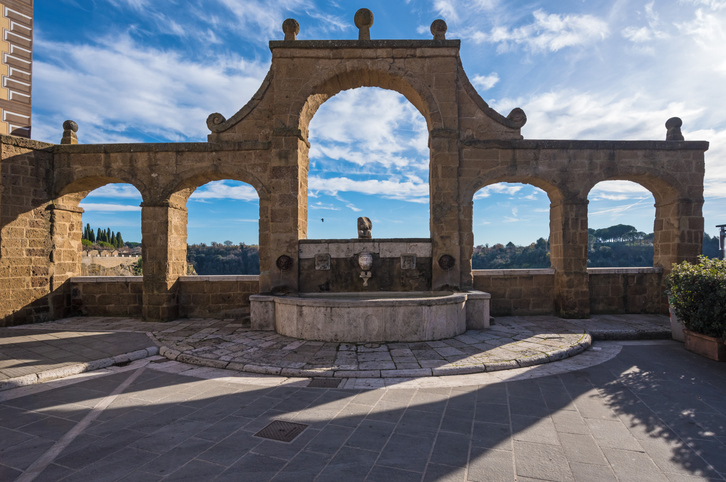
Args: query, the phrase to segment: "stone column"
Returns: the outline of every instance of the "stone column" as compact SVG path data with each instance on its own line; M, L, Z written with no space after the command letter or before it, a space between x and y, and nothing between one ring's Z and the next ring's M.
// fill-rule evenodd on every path
M430 135L430 152L431 158L429 178L430 188L430 228L433 248L432 259L432 289L436 290L443 286L460 286L462 273L458 201L459 197L458 172L459 161L458 132L452 129L434 129ZM443 256L454 264L447 269L442 267L439 261Z
M155 204L142 202L142 248L143 270L143 303L142 316L145 321L170 321L178 318L179 311L178 300L178 278L186 274L187 211L185 207L169 202Z
M50 306L53 319L62 318L69 315L71 310L70 292L68 282L71 277L80 275L81 270L82 236L82 216L84 209L56 203L48 206L51 213L51 245L50 268L39 267L33 267L33 285L45 284L50 276Z
M467 205L459 205L460 240L461 244L460 250L461 254L460 285L461 289L469 290L473 290L473 283L472 260L474 248L473 223L473 201L469 201Z
M550 226L550 254L551 264L555 271L555 310L557 315L566 318L588 318L590 313L589 282L587 270L588 228L588 201L584 199L565 199L551 203Z
M677 199L656 203L656 214L654 228L654 266L662 266L665 276L670 272L673 264L685 261L695 262L702 251L704 224L702 213L702 201L695 201L688 199Z
M261 257L261 269L260 286L261 292L274 291L298 292L298 240L307 238L307 195L308 155L309 145L299 129L279 128L274 131L272 139L272 151L270 167L270 193L269 200L260 199L260 246L267 241L266 263ZM264 226L268 226L268 233L263 232Z

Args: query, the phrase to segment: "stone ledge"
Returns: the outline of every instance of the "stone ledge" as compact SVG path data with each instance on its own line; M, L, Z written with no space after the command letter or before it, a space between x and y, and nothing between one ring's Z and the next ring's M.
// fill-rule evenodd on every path
M269 150L271 147L271 142L253 141L243 141L233 142L230 141L226 142L175 143L149 143L127 144L93 144L59 145L53 146L53 153L83 154L92 153L131 153L154 152L206 152L231 151Z
M611 274L660 274L664 271L662 267L625 267L621 268L587 268L588 275Z
M511 140L488 140L466 139L461 141L462 145L466 147L486 149L511 149L534 150L542 149L563 150L665 150L669 151L680 150L688 150L705 151L709 149L709 141L658 141L654 140L632 141L579 140L539 140L533 139Z
M26 138L3 134L0 134L0 144L8 145L35 150L50 150L57 145L48 143L47 143Z
M459 48L461 43L460 39L444 40L410 39L376 39L374 40L304 40L284 41L274 40L269 42L270 49L368 49L393 48Z
M125 282L134 283L139 283L143 282L143 276L77 276L70 278L70 283L127 283Z
M473 276L518 276L541 275L555 275L555 268L545 268L543 269L472 269Z
M179 277L179 282L229 282L238 281L259 282L259 275L194 275L192 276L183 276Z

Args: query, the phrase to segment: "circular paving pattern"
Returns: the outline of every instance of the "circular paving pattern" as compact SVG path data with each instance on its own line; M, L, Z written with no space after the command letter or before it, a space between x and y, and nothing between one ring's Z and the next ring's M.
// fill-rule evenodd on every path
M581 331L562 329L547 329L535 325L497 324L486 330L470 330L457 337L438 341L407 343L335 343L300 340L265 331L254 331L235 323L216 320L205 328L176 326L152 332L161 348L159 353L172 360L217 368L224 368L253 373L294 377L374 378L439 376L496 371L531 366L567 358L583 351L591 345L591 336Z

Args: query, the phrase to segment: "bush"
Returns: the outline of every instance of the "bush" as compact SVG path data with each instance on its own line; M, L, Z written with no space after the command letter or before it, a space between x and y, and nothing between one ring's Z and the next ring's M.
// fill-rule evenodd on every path
M667 282L669 299L684 327L691 331L709 336L720 338L726 338L726 261L699 256L699 264L693 264L686 262L674 265L673 269Z
M85 246L90 247L94 245L90 240L86 239L82 239L82 245Z

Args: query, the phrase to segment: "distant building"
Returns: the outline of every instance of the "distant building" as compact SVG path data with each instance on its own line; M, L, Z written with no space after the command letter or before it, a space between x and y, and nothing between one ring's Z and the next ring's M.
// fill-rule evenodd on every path
M0 22L2 29L2 36L0 40L0 50L2 54L0 61L0 75L2 79L0 86L0 134L7 134L29 138L31 134L32 65L32 52L33 6L34 0L0 0L2 11Z

